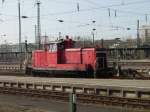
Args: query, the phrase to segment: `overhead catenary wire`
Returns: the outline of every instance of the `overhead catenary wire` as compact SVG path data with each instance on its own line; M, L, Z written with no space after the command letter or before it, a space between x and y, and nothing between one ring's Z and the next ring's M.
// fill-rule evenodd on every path
M122 4L113 4L115 5L110 5L98 7L86 9L79 9L70 11L59 12L51 13L43 15L41 15L41 17L54 16L61 15L74 14L78 12L80 10L80 12L92 11L93 10L106 9L106 8L110 10L111 12L111 10L115 11L115 16L117 12L122 13L129 13L127 14L131 13L129 14L140 15L145 15L145 13L141 13L130 11L126 11L118 9L113 8L109 8L111 7L122 6ZM139 4L143 3L150 2L150 0L144 0L146 1L129 2L124 4L123 6L130 5ZM18 16L12 15L8 15L4 14L2 15L16 17ZM28 18L36 18L36 16L31 16ZM78 7L79 4L77 4L77 8L79 8L79 5ZM147 16L150 15L150 14L147 14Z
M88 10L87 11L96 10L102 9L107 10L109 6L110 9L113 13L112 15L114 16L114 11L116 11L117 15L116 13L117 16L121 14L118 13L122 13L125 14L123 13L138 15L143 15L141 16L145 17L145 21L146 19L146 14L147 16L147 20L149 15L150 14L141 13L133 11L126 11L121 9L120 11L120 9L116 9L117 6L111 5L107 5L107 6L104 7L103 5L101 9L100 7L97 9L93 8L89 8L92 10ZM74 14L78 12L77 8L76 10L61 12L48 14L49 15L45 14L47 15L41 15L41 17L45 18L57 15L73 14ZM77 23L77 24L81 22L79 21L69 21L65 20L65 22L76 23ZM85 9L81 9L83 8L81 6L80 8L80 12L84 12L84 10L86 11ZM36 16L29 16L29 19L36 18ZM141 2L137 4L143 3L147 3L146 0L144 1L146 2ZM125 2L123 6L126 6L127 2L126 4ZM14 17L18 17L14 15L15 16L11 15L10 16ZM10 15L4 14L2 14L8 16ZM111 8L110 6L111 6L113 7ZM134 5L133 2L132 4ZM55 18L54 21L56 20ZM122 6L121 4L120 6ZM119 4L118 5L119 7ZM82 22L81 23L82 25Z
M90 11L95 10L104 9L108 9L108 8L112 10L116 10L121 12L124 13L122 12L135 14L142 15L146 15L144 13L140 13L128 11L119 10L111 8L109 7L123 6L120 4L113 4L115 5L111 5L98 7L85 9L80 9L80 12ZM53 15L57 15L70 14L77 13L77 11L75 10L71 10L73 11L68 11L56 13L46 14L48 15L41 15L44 16ZM144 3L150 2L150 0L144 0L146 1L133 2L129 2L123 5L124 6L128 5L132 5ZM150 15L149 13L148 15Z

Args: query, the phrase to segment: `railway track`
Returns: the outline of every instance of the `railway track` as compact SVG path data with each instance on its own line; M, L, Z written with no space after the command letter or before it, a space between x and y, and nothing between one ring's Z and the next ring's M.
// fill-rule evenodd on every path
M135 79L146 80L150 80L150 65L149 67L150 63L149 62L136 62L137 61L133 62L135 61L131 62L130 61L130 65L124 65L120 64L123 71L125 71L122 76L118 78L119 77L112 77L112 79ZM6 65L0 65L0 75L11 76L30 76L32 75L25 74L25 70L23 69L24 70L20 70L19 65L10 65L4 64ZM135 63L138 63L138 65L143 63L149 64L148 65L148 66L144 64L144 65L137 66L136 65ZM130 73L128 69L131 68L130 70L134 70L138 73L132 73L132 72ZM40 75L43 76L48 77L47 75L43 74L44 75ZM135 78L133 75L133 74L136 76ZM128 63L126 62L121 62L124 63ZM133 64L135 65L132 65Z
M150 99L131 98L116 97L104 96L92 94L86 94L82 93L82 94L77 93L76 96L77 103L90 104L102 105L115 106L126 107L131 108L150 109ZM6 94L21 95L33 97L43 98L57 100L67 102L69 101L69 93L65 92L52 91L44 90L25 89L21 88L2 87L0 87L0 93L2 94Z

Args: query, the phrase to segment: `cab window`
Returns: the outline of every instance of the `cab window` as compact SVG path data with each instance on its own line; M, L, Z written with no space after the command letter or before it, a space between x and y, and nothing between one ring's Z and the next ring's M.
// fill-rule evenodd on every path
M56 52L57 50L57 44L50 44L49 47L49 52Z

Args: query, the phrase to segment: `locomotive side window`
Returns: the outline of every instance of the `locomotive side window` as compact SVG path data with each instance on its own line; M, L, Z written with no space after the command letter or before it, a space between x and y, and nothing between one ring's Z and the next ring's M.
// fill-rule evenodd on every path
M49 52L56 52L57 50L57 44L50 44L49 47Z

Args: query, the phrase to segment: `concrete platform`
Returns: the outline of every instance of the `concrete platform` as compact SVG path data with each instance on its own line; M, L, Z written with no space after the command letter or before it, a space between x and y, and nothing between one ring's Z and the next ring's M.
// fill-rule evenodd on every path
M101 95L106 96L118 97L137 98L150 99L150 81L148 80L126 80L108 79L82 79L64 78L48 78L30 77L26 77L8 76L0 76L0 87L20 88L27 89L32 89L47 90L51 91L68 92L82 93L93 94Z

